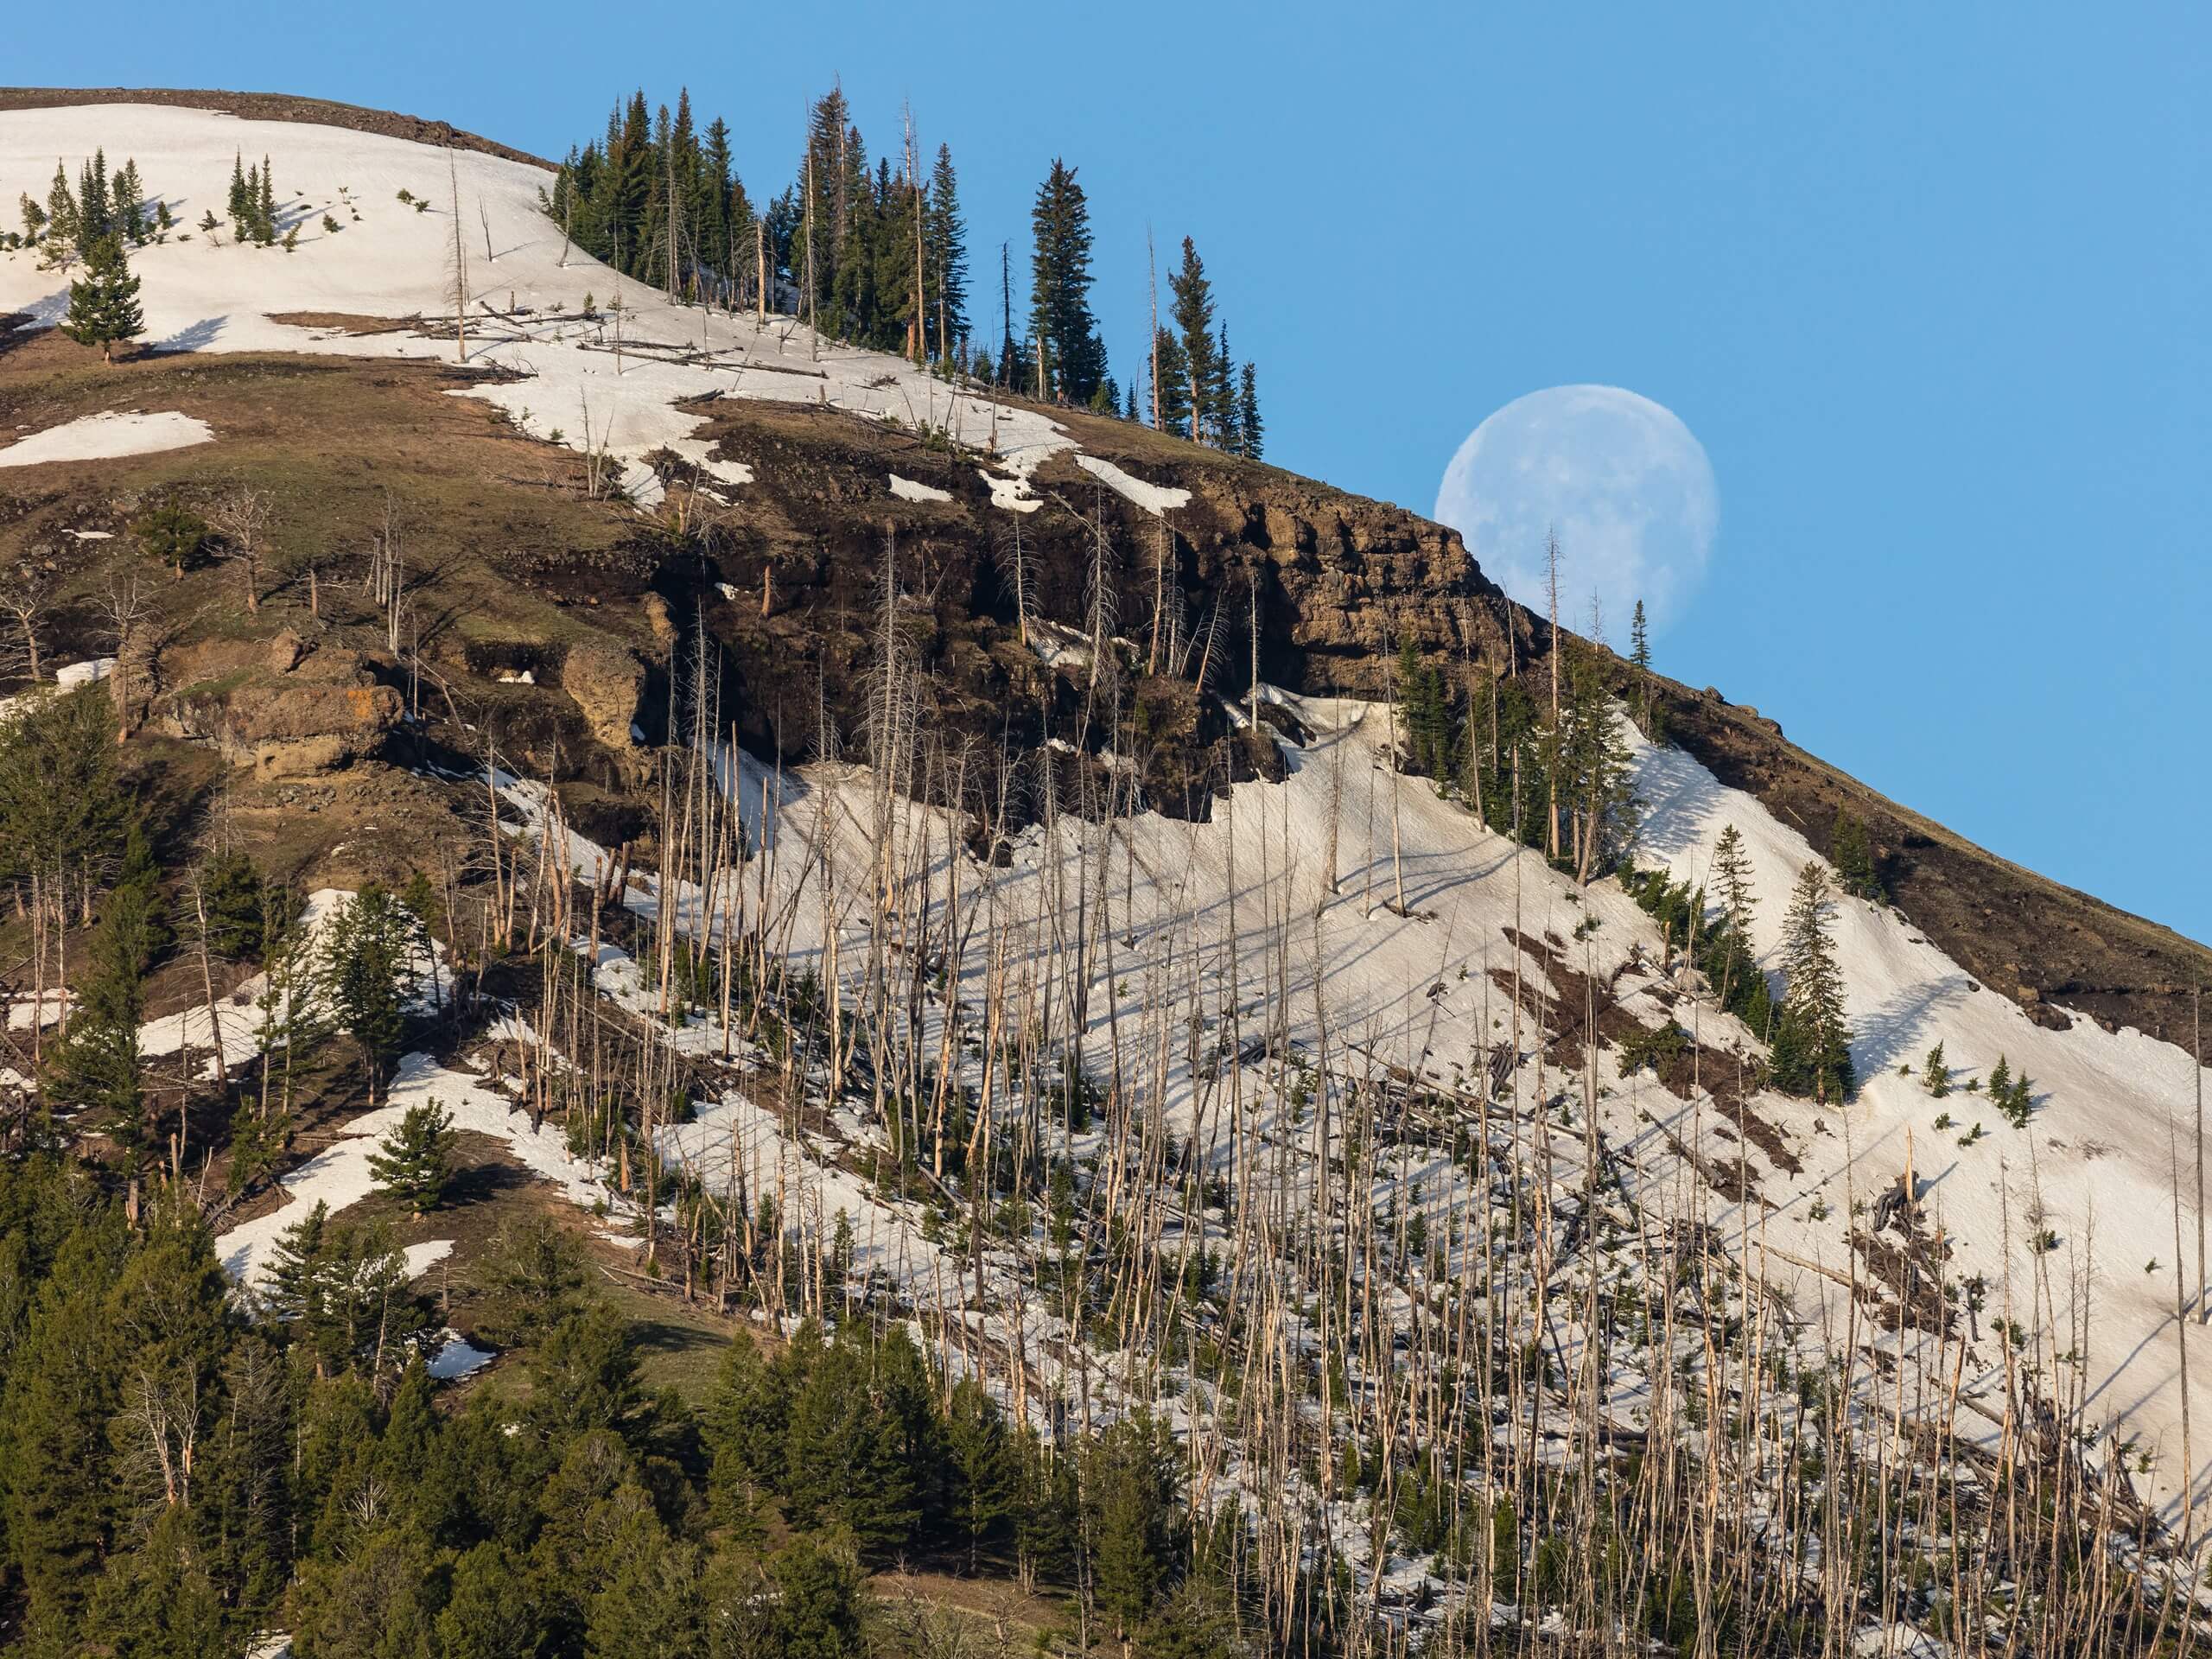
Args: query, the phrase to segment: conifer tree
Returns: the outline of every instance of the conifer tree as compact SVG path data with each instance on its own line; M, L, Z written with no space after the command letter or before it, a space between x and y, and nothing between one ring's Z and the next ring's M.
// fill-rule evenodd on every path
M1160 378L1158 402L1161 429L1178 436L1189 436L1192 433L1189 370L1179 338L1164 327L1160 330L1155 356Z
M1844 1012L1844 987L1829 929L1832 904L1825 871L1816 861L1808 861L1801 872L1784 920L1782 950L1784 987L1772 1052L1773 1078L1777 1089L1829 1103L1842 1103L1856 1087Z
M82 245L88 248L117 228L104 150L96 149L95 156L81 168L78 201Z
M143 333L143 315L137 300L141 281L130 271L119 237L106 233L92 245L86 254L85 275L70 283L68 312L61 331L78 344L100 348L104 363L112 364L116 345L137 338Z
M129 158L115 175L112 188L112 207L115 228L134 245L141 245L145 239L147 229L143 200L143 188L134 159Z
M1871 900L1881 900L1885 895L1865 824L1840 806L1831 831L1831 862L1834 864L1842 889L1852 896Z
M1923 1078L1924 1087L1932 1096L1939 1099L1946 1097L1951 1090L1952 1071L1945 1060L1943 1044L1939 1040L1930 1050L1925 1058Z
M1090 1564L1098 1605L1113 1619L1117 1637L1126 1641L1151 1610L1172 1569L1179 1521L1174 1467L1160 1431L1150 1418L1141 1414L1117 1421L1086 1450L1083 1484Z
M439 1205L450 1177L456 1136L450 1116L435 1099L407 1108L400 1122L369 1158L369 1168L378 1189L404 1203L417 1217Z
M935 331L937 354L941 363L951 359L957 343L968 335L968 258L965 223L959 201L957 179L949 146L940 143L933 167L927 197L925 247L937 314L931 320Z
M1232 454L1241 453L1242 440L1237 423L1236 378L1225 321L1217 325L1211 397L1211 410L1209 423L1213 430L1215 447Z
M1214 333L1214 305L1210 282L1192 238L1184 238L1181 265L1169 278L1173 297L1170 310L1178 334L1179 365L1184 383L1182 404L1189 411L1189 436L1205 444L1217 442L1218 432L1220 363ZM1164 361L1161 378L1167 378Z
M372 882L339 906L325 933L322 970L335 1019L359 1048L372 1098L404 1032L406 1010L405 990L410 968L418 955L421 923L390 890Z
M1032 213L1033 238L1031 333L1043 345L1046 395L1071 404L1088 404L1104 377L1107 364L1089 302L1092 241L1086 197L1073 168L1057 157L1037 193Z
M1241 366L1237 408L1237 425L1240 441L1240 454L1250 460L1262 460L1264 450L1264 428L1256 391L1255 368L1252 362L1247 361Z
M58 162L49 189L45 211L47 254L50 263L67 264L79 257L88 244L80 219L78 202L61 164Z
M234 152L234 168L228 188L226 214L232 225L234 241L243 242L246 237L253 207L253 200L241 152Z

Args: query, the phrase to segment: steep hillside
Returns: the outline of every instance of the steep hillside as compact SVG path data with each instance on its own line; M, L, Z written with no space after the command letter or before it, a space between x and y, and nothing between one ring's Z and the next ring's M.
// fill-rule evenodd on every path
M565 245L531 159L435 124L291 99L0 93L0 199L42 193L54 161L130 156L176 228L140 250L145 345L111 366L55 332L68 287L34 247L1 255L0 570L10 579L0 806L15 914L0 921L0 1111L21 1214L112 1213L94 1280L168 1208L242 1300L214 1397L244 1400L248 1331L287 1344L308 1433L270 1441L327 1482L260 1571L220 1580L225 1618L302 1630L304 1659L351 1621L499 1604L499 1551L569 1562L570 1509L647 1563L543 1614L563 1643L661 1599L733 1620L809 1605L816 1548L871 1570L882 1651L955 1652L957 1641L1193 1653L1605 1650L1888 1652L1938 1630L1967 1650L2150 1650L2186 1617L2212 1382L2186 1366L2200 1216L2182 1171L2199 1071L2182 1045L2205 950L1980 851L1789 746L1770 721L1561 639L1484 578L1453 531L1282 471L817 338L790 316L671 303ZM1586 883L1415 766L1405 664L1431 673L1502 790L1499 705L1541 709L1558 652L1589 674L1644 810L1630 863ZM1746 947L1779 985L1791 885L1832 855L1840 810L1869 829L1882 897L1826 904L1859 1083L1849 1101L1790 1096L1644 870L1708 889L1723 830L1738 831L1757 901ZM321 1332L289 1290L316 1205L384 1300L372 1339ZM867 1507L805 1459L859 1438L894 1395L913 1489ZM411 1211L371 1159L433 1103L459 1136L445 1194ZM376 1025L331 973L378 887L409 892ZM86 1595L11 1533L0 1619L75 1632ZM235 158L269 157L288 244L239 247L215 230ZM131 807L55 830L25 747L55 730L40 764L101 786L111 753ZM207 897L240 857L301 913L214 944ZM60 1369L63 1294L8 1293L3 1345ZM152 884L175 925L114 994L119 923ZM440 1409L480 1492L434 1503L421 1474ZM112 1028L140 1070L87 1091L81 1031ZM152 1499L69 1547L139 1562ZM435 1586L437 1608L357 1600L403 1580ZM591 1335L604 1312L658 1402ZM1649 694L1671 742L1655 748L1626 717ZM156 1593L92 1564L111 1606ZM1158 1479L1160 1515L1112 1534ZM54 1408L30 1369L10 1399Z

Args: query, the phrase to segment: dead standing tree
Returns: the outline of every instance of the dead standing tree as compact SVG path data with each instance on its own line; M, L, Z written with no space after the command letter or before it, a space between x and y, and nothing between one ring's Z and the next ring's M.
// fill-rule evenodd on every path
M240 481L234 483L209 506L208 517L222 537L225 558L240 564L245 576L246 609L250 614L258 614L264 542L271 514L271 493Z

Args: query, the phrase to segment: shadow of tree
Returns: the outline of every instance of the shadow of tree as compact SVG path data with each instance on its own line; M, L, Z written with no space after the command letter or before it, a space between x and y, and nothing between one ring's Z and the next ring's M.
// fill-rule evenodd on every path
M1934 981L1901 991L1856 1021L1852 1046L1853 1062L1862 1079L1909 1060L1921 1036L1920 1025L1927 1016L1967 995L1969 982L1964 974L1954 972Z

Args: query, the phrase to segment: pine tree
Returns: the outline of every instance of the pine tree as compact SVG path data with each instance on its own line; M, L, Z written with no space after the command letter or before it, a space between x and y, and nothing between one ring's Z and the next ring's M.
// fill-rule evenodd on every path
M234 241L242 242L246 239L253 209L253 200L241 152L234 152L234 168L228 188L226 215L232 225Z
M1844 1012L1844 988L1828 925L1832 904L1826 874L1818 861L1808 861L1802 870L1783 924L1783 954L1784 988L1772 1053L1773 1082L1783 1091L1839 1104L1848 1099L1856 1085Z
M59 161L50 186L45 209L48 257L51 263L66 264L75 261L89 245L79 214L78 200Z
M1159 332L1156 354L1160 383L1158 389L1161 429L1177 436L1191 436L1190 374L1179 338L1164 327Z
M1252 362L1247 361L1241 367L1237 408L1237 424L1240 440L1240 454L1250 460L1261 460L1264 451L1264 428L1256 392L1255 369Z
M957 342L968 335L968 259L965 222L959 203L957 179L948 144L939 144L928 191L924 249L938 315L930 319L936 332L937 355L941 363L951 359Z
M254 238L264 247L273 243L276 235L276 206L273 191L273 167L265 154L257 177L254 205Z
M1067 404L1087 405L1105 376L1106 360L1089 302L1092 238L1085 194L1077 180L1077 172L1056 157L1046 179L1039 188L1033 209L1033 251L1031 333L1043 345L1046 395Z
M1211 410L1209 419L1217 448L1231 454L1241 453L1242 440L1237 423L1236 380L1225 321L1217 325L1210 397Z
M143 200L143 188L133 159L127 158L124 166L115 175L112 192L112 206L116 229L136 246L143 245L147 228Z
M127 1150L137 1152L147 1144L144 1067L140 1047L144 976L166 938L166 923L148 861L105 899L92 950L92 972L81 985L65 1039L50 1052L48 1093L54 1102L97 1114L105 1129Z
M1117 1636L1125 1641L1150 1611L1172 1568L1178 1522L1174 1466L1163 1433L1142 1414L1118 1420L1085 1450L1083 1503L1088 1522L1090 1564L1098 1605L1113 1619Z
M977 1570L981 1550L1013 1513L1018 1466L1002 1414L974 1376L966 1376L956 1386L950 1398L947 1425L947 1449L957 1483L952 1520L968 1541L970 1573Z
M130 272L120 238L109 233L93 243L87 253L84 276L70 283L68 312L61 331L78 344L99 347L105 363L112 364L115 346L139 337L143 332L143 315L137 300L141 281Z
M1951 1090L1952 1072L1945 1059L1943 1044L1939 1040L1926 1055L1923 1070L1923 1085L1932 1096L1938 1099L1946 1097Z
M340 905L325 932L322 969L335 1019L359 1048L372 1100L385 1064L396 1052L404 1029L407 982L420 950L420 922L390 890L372 882Z
M369 1158L369 1167L378 1188L405 1205L418 1217L438 1206L451 1175L456 1135L450 1117L438 1101L433 1100L407 1108L399 1124Z
M1214 307L1209 279L1191 237L1183 239L1181 268L1171 275L1171 315L1177 328L1180 372L1184 384L1181 404L1189 410L1189 436L1205 444L1217 441L1219 361L1214 334ZM1167 372L1163 359L1161 372L1165 383Z
M1878 901L1886 897L1865 824L1839 806L1831 835L1831 861L1836 868L1842 890L1854 897Z
M82 241L88 247L116 230L116 215L111 200L104 150L96 149L94 158L84 164L81 173L78 200Z

